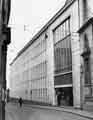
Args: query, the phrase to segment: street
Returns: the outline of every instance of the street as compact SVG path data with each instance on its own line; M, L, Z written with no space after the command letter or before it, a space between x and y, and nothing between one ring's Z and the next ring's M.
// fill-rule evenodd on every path
M23 105L20 109L20 105L19 107L18 103L8 103L6 106L6 120L90 120L89 118L85 118L81 116L66 112L57 110L50 109L46 109L37 107L33 107L33 105L31 108L31 105Z

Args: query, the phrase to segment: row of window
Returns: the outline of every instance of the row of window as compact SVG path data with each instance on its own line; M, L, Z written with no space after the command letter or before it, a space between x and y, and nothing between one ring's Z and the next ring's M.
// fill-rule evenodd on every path
M47 45L47 41L45 37L44 39L39 42L32 50L31 48L31 60L32 60L40 55L42 52L46 51Z
M41 79L39 78L47 76L47 62L45 60L43 63L42 61L39 65L38 63L37 65L32 67L31 70L31 80L36 79Z
M27 54L23 53L24 54L18 57L20 58L17 58L16 62L14 64L14 68L13 66L12 72L16 72L18 69L19 71L26 66L26 64L30 63L30 62L39 56L43 53L46 52L47 44L47 40L45 36L42 37L38 39L39 43L38 41L35 46L33 44L34 47L30 49L30 47L28 48L29 50L28 49Z
M44 88L40 89L32 89L31 92L31 99L34 101L47 102L49 101L47 88Z
M47 63L48 62L45 61L41 62L42 63L36 65L31 68L24 71L20 73L15 75L13 79L14 79L15 86L16 85L18 85L22 83L23 82L27 82L29 79L29 81L32 80L30 81L35 80L36 81L37 80L41 80L46 78L47 76Z
M32 89L41 88L47 88L48 84L47 82L47 78L45 77L43 78L42 78L38 80L34 80L30 81L30 86Z

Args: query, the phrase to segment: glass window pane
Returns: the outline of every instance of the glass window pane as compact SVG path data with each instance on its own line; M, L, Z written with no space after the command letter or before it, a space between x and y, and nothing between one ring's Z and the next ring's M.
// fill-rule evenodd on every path
M71 42L70 38L71 40L69 33L70 35L70 19L68 19L57 28L56 29L54 32L54 45L55 43L54 48L55 63L55 72L58 72L56 73L61 72L66 72L72 69L72 67L70 67L72 63L72 59L71 46Z
M72 61L72 57L71 53L72 55L71 51L70 40L70 36L67 37L67 38L57 43L54 47L55 51L54 49L55 61L55 71L57 72L61 72L64 71L62 72L68 71L70 66L71 66Z

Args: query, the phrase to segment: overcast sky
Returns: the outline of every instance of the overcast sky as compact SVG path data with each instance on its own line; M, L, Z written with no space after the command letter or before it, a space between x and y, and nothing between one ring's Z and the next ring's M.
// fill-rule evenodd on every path
M64 5L65 1L66 0L11 0L12 3L11 8L11 15L9 25L11 27L12 33L11 42L8 52L8 60L11 61L13 56L14 58L15 56L26 44L44 25L48 22L59 9Z

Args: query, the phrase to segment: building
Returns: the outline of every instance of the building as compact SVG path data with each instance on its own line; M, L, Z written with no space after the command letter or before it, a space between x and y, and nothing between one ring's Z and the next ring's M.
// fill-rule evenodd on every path
M54 105L60 104L61 105L72 105L77 108L81 108L87 105L88 104L93 104L91 101L93 100L93 74L92 76L93 70L93 52L93 16L92 0L66 0L65 4L53 17L33 38L18 54L11 64L10 63L11 71L10 78L11 84L11 88L10 92L12 97L22 97L29 100L47 103Z

